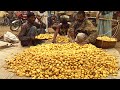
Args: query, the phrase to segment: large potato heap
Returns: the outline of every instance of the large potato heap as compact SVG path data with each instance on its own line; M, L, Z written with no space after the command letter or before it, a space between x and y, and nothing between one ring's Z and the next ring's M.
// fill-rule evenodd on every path
M115 38L111 38L107 36L100 36L102 37L97 37L98 40L107 41L117 41L117 39Z
M32 47L31 47L28 49L27 49L21 53L16 55L13 59L7 62L8 69L10 69L19 76L26 76L35 78L50 79L90 79L104 78L111 74L112 75L117 75L118 67L118 63L115 57L111 55L108 54L101 49L97 48L94 46L90 44L87 44L83 46L81 46L75 43L70 43L66 44L44 44Z

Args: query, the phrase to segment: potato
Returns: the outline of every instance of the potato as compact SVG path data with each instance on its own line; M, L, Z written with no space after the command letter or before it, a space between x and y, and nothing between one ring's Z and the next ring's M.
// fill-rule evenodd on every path
M52 39L54 34L41 34L35 37L38 39Z
M31 47L18 54L12 59L6 62L8 70L9 69L14 70L14 74L15 73L20 76L24 76L31 77L34 79L76 79L94 79L105 78L111 74L115 76L116 76L119 68L118 66L118 62L116 58L116 57L113 56L98 48L91 44L86 44L83 46L81 46L76 43L56 44L52 44L52 43L50 44L44 44L35 46L31 46Z
M107 36L100 36L102 37L97 37L98 40L107 41L117 41L117 39L115 38L111 38Z

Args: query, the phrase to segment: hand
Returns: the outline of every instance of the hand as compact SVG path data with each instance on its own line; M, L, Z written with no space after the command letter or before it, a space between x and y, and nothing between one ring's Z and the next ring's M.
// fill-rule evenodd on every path
M82 42L81 45L89 44L87 42Z
M38 16L37 14L36 18L37 18L40 23L41 21L41 16Z
M76 37L74 40L74 41L78 43L79 43Z
M33 36L30 38L33 40L36 38Z
M52 43L56 43L56 40L53 40Z
M76 42L73 38L71 41L72 43L75 42Z

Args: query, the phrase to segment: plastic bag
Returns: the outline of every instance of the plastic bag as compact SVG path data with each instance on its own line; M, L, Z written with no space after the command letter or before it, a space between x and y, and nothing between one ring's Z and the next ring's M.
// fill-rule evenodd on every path
M15 35L10 32L6 32L4 35L4 41L8 42L12 43L10 42L14 43L18 43L19 41L19 40Z
M80 43L84 42L86 40L87 36L85 33L78 33L75 40L76 41Z

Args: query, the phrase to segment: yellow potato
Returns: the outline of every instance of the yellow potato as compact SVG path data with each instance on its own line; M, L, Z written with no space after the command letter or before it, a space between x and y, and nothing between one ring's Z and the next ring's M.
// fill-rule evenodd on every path
M117 75L118 69L119 69L118 64L117 58L113 56L98 48L91 44L86 44L83 46L81 46L76 43L68 43L64 44L44 44L35 46L31 46L31 47L18 54L12 59L6 62L7 64L7 68L13 70L17 75L22 76L32 77L34 79L38 78L43 79L93 79L104 78L110 75L110 74L115 75Z
M54 34L41 34L35 37L38 39L52 39Z
M111 38L107 36L100 36L102 37L97 37L98 40L107 41L117 41L117 39L115 38Z

